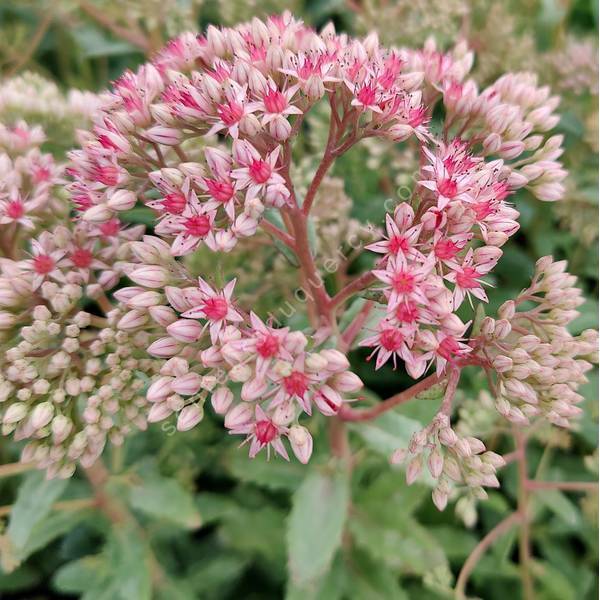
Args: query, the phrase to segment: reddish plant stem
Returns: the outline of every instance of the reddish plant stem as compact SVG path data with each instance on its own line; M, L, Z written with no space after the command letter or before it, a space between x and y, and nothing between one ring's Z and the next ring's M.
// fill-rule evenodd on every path
M8 463L0 466L0 478L14 475L22 473L31 470L35 468L35 463L31 462L26 463L20 462L14 463Z
M266 219L262 219L261 223L261 227L270 234L277 238L292 250L294 249L294 241L292 237L287 233L283 231L278 227Z
M351 469L352 464L350 459L351 455L347 432L344 422L340 418L333 416L329 423L329 437L332 454L336 457L344 461L347 469Z
M376 280L376 278L372 271L368 271L353 280L338 292L331 300L332 306L337 306L356 293L363 290Z
M446 375L439 376L434 373L405 390L370 408L356 410L343 405L338 416L344 421L367 421L375 418L387 411L414 398L416 395L428 389L442 380Z
M510 515L499 523L478 543L465 562L459 574L455 588L455 595L457 599L461 600L465 598L465 590L469 577L481 558L491 545L521 520L521 515L517 512Z
M448 382L444 394L444 398L439 411L449 416L452 408L452 403L460 380L461 370L459 367L454 367L449 371L448 378Z
M527 486L528 481L526 447L526 438L524 432L514 426L513 430L518 454L517 462L519 487L518 498L518 514L520 515L521 525L519 533L519 555L523 593L523 600L533 600L535 596L534 586L530 568L531 558L531 539L529 509L529 496Z
M526 484L526 488L531 491L555 490L574 491L592 491L590 492L598 491L598 482L567 482L549 481L527 480Z
M313 178L309 187L302 206L302 211L304 215L308 215L310 211L319 187L327 172L335 160L336 156L329 148L325 154Z
M307 221L305 215L298 209L293 209L289 213L291 223L294 231L295 249L296 254L307 283L310 288L310 294L320 316L327 324L331 324L333 320L331 308L331 300L325 288L323 279L318 271L312 255L308 238Z
M137 47L147 54L152 50L150 42L146 38L144 34L138 29L122 26L116 23L101 9L86 0L79 0L79 5L82 11L104 28L107 29L117 37L126 41Z
M59 511L69 511L80 510L97 506L97 501L93 498L85 498L81 499L77 499L61 501L57 502L52 505L52 510ZM6 505L4 506L0 506L0 517L10 515L14 505Z
M109 300L103 291L94 299L99 306L106 316L113 308L113 307Z
M105 492L105 487L110 475L104 464L99 460L91 466L84 469L84 472L92 488L96 501L98 507L113 524L122 524L132 519L125 506Z
M505 464L509 464L519 459L519 453L518 451L514 451L503 455L502 457L504 460Z
M330 102L332 114L326 147L320 164L310 184L303 202L302 211L305 216L309 214L320 184L337 157L338 157L348 150L360 138L357 134L356 125L345 141L341 145L337 146L342 139L346 128L349 122L356 113L352 110L347 111L341 121L337 115L334 96L330 96Z
M346 328L341 337L340 344L340 351L347 352L356 338L356 337L364 325L375 304L373 301L366 301L357 316L353 320L350 325Z

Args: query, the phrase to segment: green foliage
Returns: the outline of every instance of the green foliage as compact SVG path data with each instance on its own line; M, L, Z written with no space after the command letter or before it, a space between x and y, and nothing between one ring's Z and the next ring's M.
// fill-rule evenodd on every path
M336 551L342 543L342 537L350 500L348 476L340 470L332 472L314 469L309 472L301 485L294 495L292 509L289 519L287 537L290 575L294 583L307 584L326 572Z

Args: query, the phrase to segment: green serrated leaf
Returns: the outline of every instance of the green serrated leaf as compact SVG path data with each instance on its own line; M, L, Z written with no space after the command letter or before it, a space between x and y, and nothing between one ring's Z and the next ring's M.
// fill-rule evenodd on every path
M35 586L42 578L42 573L34 568L27 565L23 565L10 573L2 573L0 577L0 592L14 592Z
M228 589L234 586L246 567L248 560L233 553L228 553L227 555L221 554L205 558L200 564L194 566L193 573L186 579L186 583L191 587L195 594L192 598L200 598L208 600L219 600L226 596Z
M318 468L310 472L294 495L292 509L289 519L287 537L289 572L295 583L304 584L317 579L326 572L336 551L340 547L350 499L349 484L347 473L340 471L329 472Z
M473 325L472 330L471 337L474 337L478 335L480 330L481 324L486 315L485 307L483 303L479 302L477 306L474 319L473 320Z
M129 490L129 502L133 508L155 518L162 519L183 527L193 529L198 528L201 523L200 514L191 493L187 490L176 480L152 474L144 478L142 482Z
M425 575L436 567L443 567L447 565L446 558L442 549L433 536L413 519L402 514L402 506L389 505L386 510L381 510L375 513L363 511L353 517L349 524L350 530L357 544L371 555L376 560L381 562L391 568L414 574Z
M154 212L149 208L145 206L137 206L129 210L120 213L120 219L127 223L136 224L142 224L148 226L154 226L156 219Z
M106 575L106 565L103 555L95 555L93 556L87 556L64 565L57 570L53 578L53 586L57 591L65 593L81 593L94 588L102 582Z
M360 485L354 496L353 503L359 510L363 510L369 513L377 513L382 510L388 510L389 505L401 507L403 515L408 518L417 510L424 500L429 501L431 490L424 485L416 483L410 486L406 484L404 472L390 470L386 468L377 478L369 482L368 486Z
M81 600L151 600L152 594L150 556L150 550L147 542L138 529L131 525L123 524L110 530L107 542L101 553L76 560L60 568L53 579L54 588L66 593L81 593Z
M228 545L246 556L257 556L261 558L276 572L283 572L285 565L284 561L285 551L284 545L285 517L285 512L270 506L265 506L259 509L253 508L249 509L238 506L237 510L229 512L222 520L219 529L219 537L226 541Z
M286 590L285 600L339 600L343 597L345 585L348 575L346 567L339 553L335 557L331 567L325 575L321 578L303 585L296 584L292 580L288 580L288 584Z
M579 510L575 505L564 493L559 490L544 490L544 492L536 495L536 499L551 510L555 514L567 524L573 527L577 527L581 525L581 518Z
M19 556L20 561L24 560L35 552L43 548L55 539L63 535L72 529L85 518L89 516L90 512L81 510L72 512L68 511L57 512L49 515L41 522L35 526L29 539Z
M359 600L409 600L407 593L401 589L396 574L380 562L372 559L368 554L356 550L353 556L352 567L349 571L346 583L349 598Z
M444 384L438 383L423 391L416 395L416 398L422 400L428 400L428 401L441 399L443 397L446 387Z
M249 459L246 453L234 449L227 458L226 466L233 476L245 482L253 483L274 490L280 489L293 490L297 489L305 474L307 469L297 462L287 462L277 459L267 460L263 453L253 459Z
M64 492L68 482L60 479L46 480L43 472L35 471L28 474L19 488L16 500L11 511L7 534L11 547L11 553L17 564L27 556L27 545L35 545L33 539L35 530L44 520L50 512L53 504Z
M389 457L396 449L407 446L411 437L415 432L420 430L423 426L418 421L411 419L393 411L389 411L372 421L363 423L350 425L350 428L358 434L366 443L369 447L387 457Z
M108 586L103 587L113 596L106 596L117 600L129 600L133 598L137 600L151 600L151 580L149 546L139 532L131 527L122 527L112 530L107 547L107 561L109 572Z

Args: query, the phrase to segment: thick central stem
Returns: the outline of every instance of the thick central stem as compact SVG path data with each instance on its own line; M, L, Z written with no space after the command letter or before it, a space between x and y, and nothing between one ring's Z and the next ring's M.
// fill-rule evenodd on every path
M328 325L333 324L333 316L331 306L331 300L325 288L324 282L316 266L311 250L308 235L307 219L300 209L294 209L288 212L291 223L294 230L295 246L296 254L306 282L310 289L309 297L315 305L320 318Z
M514 430L514 435L517 447L518 457L517 465L518 469L519 490L518 495L518 511L521 521L521 525L519 535L519 553L524 600L534 600L535 594L532 575L530 567L531 557L530 523L529 516L529 494L527 485L528 481L526 447L526 439L524 433L515 427Z

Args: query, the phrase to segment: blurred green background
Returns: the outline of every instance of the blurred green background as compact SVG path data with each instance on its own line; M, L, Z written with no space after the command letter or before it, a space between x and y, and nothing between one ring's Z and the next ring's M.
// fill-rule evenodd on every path
M419 398L376 422L351 431L358 459L352 480L350 525L334 558L309 587L297 586L286 555L298 528L310 531L312 516L290 508L304 502L319 509L318 498L306 498L305 477L320 478L328 457L324 425L315 418L316 455L311 467L258 458L252 462L223 431L218 419L207 418L193 431L178 435L170 422L131 437L122 449L108 453L111 492L129 504L139 520L136 529L113 527L93 510L51 510L54 502L88 497L85 480L46 483L37 472L0 478L0 505L16 507L5 530L0 523L1 598L170 599L284 598L419 599L452 598L452 580L477 542L516 504L516 474L514 464L502 471L502 488L483 503L455 502L442 514L433 507L427 485L405 486L404 473L390 469L386 456L405 442L418 423L426 423L436 411L437 402ZM477 53L473 76L482 88L507 70L533 70L562 97L560 131L565 137L564 163L570 172L567 199L558 205L540 203L523 191L514 200L521 213L521 230L504 249L505 254L495 272L489 312L528 284L536 258L548 254L567 259L588 298L572 331L598 326L598 50L598 3L594 0L507 0L294 1L94 0L1 0L0 9L0 122L24 119L43 124L49 134L45 148L60 158L75 142L76 117L56 110L68 88L101 91L126 69L133 69L171 36L212 23L228 25L288 9L318 28L331 20L338 29L361 36L374 28L387 45L420 45L431 35L443 49L463 37ZM598 598L597 496L554 491L538 495L533 507L534 572L539 599L576 600ZM343 239L348 229L366 221L381 222L386 198L400 196L411 174L412 159L399 148L385 149L369 142L340 159L324 191L336 201L316 205L322 237ZM585 415L574 433L540 428L530 448L530 465L539 477L578 479L597 477L597 373L585 387ZM515 531L495 544L471 576L470 594L487 599L521 598ZM274 247L225 260L219 267L251 282L240 292L251 299L263 294L251 286L252 274L260 273L275 290L260 306L265 312L290 296L295 275ZM503 426L485 406L484 382L474 373L464 379L457 419L464 432L474 431L499 453L513 450ZM352 365L375 397L387 397L407 383L396 371L367 369L362 352L355 352ZM313 117L298 162L296 177L301 184L322 147L324 123ZM33 97L50 98L30 105L6 100L9 86ZM0 464L17 460L18 448L0 439ZM197 272L212 268L212 258L200 253L192 259ZM313 550L317 561L327 542L317 530ZM144 210L130 213L131 222L149 222ZM335 486L322 492L338 494Z

